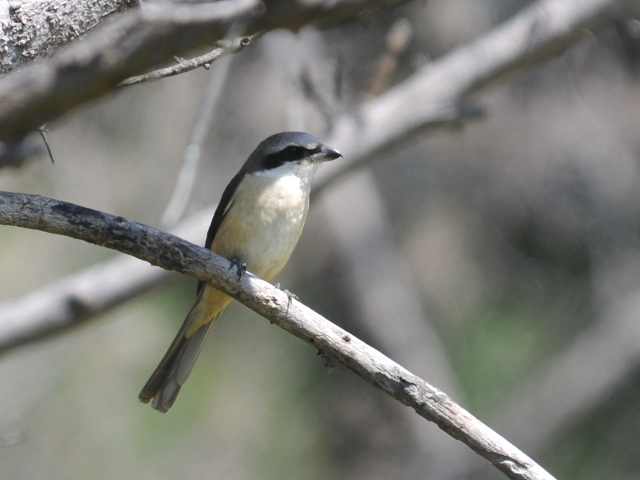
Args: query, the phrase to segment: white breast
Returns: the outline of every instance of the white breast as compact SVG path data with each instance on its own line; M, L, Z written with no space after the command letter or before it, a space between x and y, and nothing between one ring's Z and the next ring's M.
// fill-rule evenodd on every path
M287 262L295 247L301 234L308 211L310 184L316 165L302 164L294 164L255 174L247 175L239 185L230 208L215 237L212 249L228 259L236 259L247 264L248 270L263 278L270 280L277 275Z

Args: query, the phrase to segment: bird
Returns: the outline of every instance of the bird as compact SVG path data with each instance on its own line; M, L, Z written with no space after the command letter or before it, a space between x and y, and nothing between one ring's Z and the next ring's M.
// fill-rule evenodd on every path
M270 136L259 144L225 189L215 212L206 237L205 247L228 260L231 268L236 267L239 280L246 270L269 282L284 268L300 238L308 212L311 183L319 164L342 157L339 151L323 144L312 134L301 132L283 132ZM151 402L155 410L165 413L171 408L193 368L208 334L224 309L233 299L224 293L200 281L197 287L197 298L171 345L139 395L140 402Z

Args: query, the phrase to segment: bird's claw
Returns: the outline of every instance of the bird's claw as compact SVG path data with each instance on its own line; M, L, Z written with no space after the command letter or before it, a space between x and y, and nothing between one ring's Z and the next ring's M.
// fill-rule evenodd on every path
M285 289L285 290L282 291L287 295L288 299L287 310L287 316L291 305L293 300L299 301L299 297L293 293Z
M246 263L241 263L236 259L230 260L230 264L229 268L230 270L235 266L237 270L237 278L239 282L247 271L247 267Z
M299 301L299 297L295 294L285 289L281 289L281 285L278 282L275 286L276 288L281 290L282 292L286 294L288 298L287 311L287 316L290 307L293 300Z
M299 297L295 294L285 289L286 290L282 290L287 296L289 300L289 304L294 300L299 301Z

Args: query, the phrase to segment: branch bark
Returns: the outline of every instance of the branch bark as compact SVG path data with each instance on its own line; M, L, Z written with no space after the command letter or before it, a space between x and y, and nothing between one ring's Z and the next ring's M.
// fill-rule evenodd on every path
M73 0L69 1L35 0L23 0L19 2L0 2L0 74L4 74L20 66L49 55L66 43L83 35L100 24L104 20L112 15L132 8L136 2L132 0Z
M176 56L182 56L194 50L222 40L234 21L247 22L244 30L246 35L278 28L299 29L308 24L319 21L336 21L354 17L365 11L403 3L407 0L338 0L329 4L321 2L296 2L289 0L268 0L261 15L253 15L249 13L257 4L252 0L228 0L212 4L171 6L151 6L123 14L85 36L82 42L74 42L45 61L37 62L7 76L0 80L0 139L9 143L20 141L30 132L82 104L106 94L127 78L141 74L165 64Z
M118 217L72 204L40 196L5 192L0 192L0 224L24 227L67 236L123 252L160 267L195 277L228 294L259 314L318 349L325 359L335 360L353 371L365 380L416 411L419 415L436 424L449 435L463 442L511 478L523 480L553 480L552 476L519 450L452 401L448 396L304 305L277 288L247 272L240 282L228 266L228 261L209 250L194 245L170 234Z
M253 43L253 42L262 35L258 33L248 37L241 37L227 41L223 40L218 43L220 46L205 54L189 59L179 58L176 64L172 66L152 71L146 74L128 78L120 83L119 86L123 87L147 82L151 83L166 78L188 72L198 68L210 68L210 64L223 56L241 51Z
M169 271L154 267L128 255L118 255L113 259L103 262L30 292L22 297L4 302L0 306L0 354L22 345L39 341L64 332L171 279L172 275ZM202 241L215 210L215 206L203 210L183 222L173 230L172 234L192 242Z

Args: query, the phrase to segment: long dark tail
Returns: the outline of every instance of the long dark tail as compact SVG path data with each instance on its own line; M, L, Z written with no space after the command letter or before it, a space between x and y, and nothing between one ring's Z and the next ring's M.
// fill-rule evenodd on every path
M218 316L200 327L193 336L187 338L186 334L190 325L192 325L194 320L192 316L197 314L195 305L185 320L181 328L161 361L139 394L140 401L147 403L152 400L152 407L165 414L174 403L181 387L186 381L193 368L202 347Z

